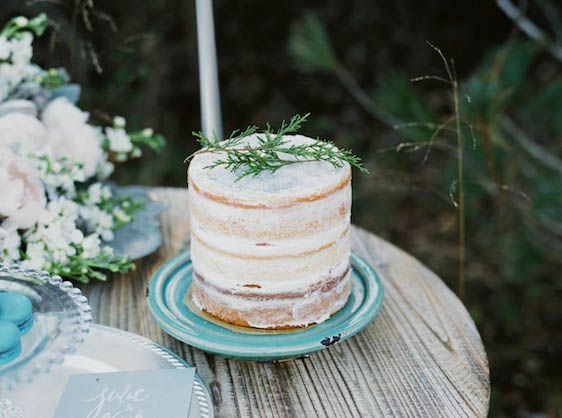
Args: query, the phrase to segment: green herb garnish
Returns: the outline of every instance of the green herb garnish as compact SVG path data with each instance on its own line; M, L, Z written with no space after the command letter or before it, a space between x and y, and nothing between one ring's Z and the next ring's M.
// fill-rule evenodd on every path
M341 167L346 163L362 172L368 172L360 158L356 156L349 150L338 149L332 142L317 139L314 143L304 144L292 144L284 138L285 135L297 132L308 118L309 114L302 116L295 114L287 124L284 120L279 129L274 131L268 123L264 132L258 136L257 143L252 145L242 143L245 138L257 132L258 128L254 126L250 126L243 131L235 131L226 139L222 141L215 136L209 137L201 132L193 132L194 136L203 148L186 157L185 162L189 162L194 156L205 153L224 153L224 158L216 160L204 168L211 168L223 166L230 170L239 172L237 180L250 175L255 176L263 172L275 172L280 168L291 164L318 161L325 161L336 167Z

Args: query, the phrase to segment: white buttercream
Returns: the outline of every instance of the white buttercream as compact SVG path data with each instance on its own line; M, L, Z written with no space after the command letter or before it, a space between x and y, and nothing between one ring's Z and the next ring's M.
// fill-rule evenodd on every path
M317 250L323 247L334 243L343 237L347 232L349 228L349 219L345 218L332 228L312 234L288 239L251 239L238 237L215 231L201 224L196 217L192 217L191 222L191 231L197 238L208 246L228 252L240 255L247 255L259 257L294 255L299 255L308 252Z
M285 208L273 209L264 209L244 208L227 205L208 198L196 192L193 188L189 187L189 203L191 216L197 219L198 223L213 231L222 228L230 235L237 236L251 236L266 240L280 236L286 236L292 238L302 236L311 232L331 229L343 219L349 220L351 204L351 185L345 187L321 199L309 202L301 202Z
M237 180L241 173L240 170L233 172L221 166L210 169L206 168L215 161L224 158L224 153L205 153L195 156L189 165L189 174L200 187L207 191L232 196L255 203L290 196L307 196L313 193L318 193L341 181L349 174L350 166L346 163L341 167L335 167L327 162L306 162L293 164L281 167L276 172L263 172L255 176L247 176L241 179ZM300 135L288 135L283 138L291 145L313 143L317 140ZM249 146L257 146L258 139L261 134L256 134L244 139L238 147ZM285 155L284 159L294 159L290 156Z
M229 267L221 271L219 266L211 266L207 263L194 264L194 269L208 282L213 285L226 290L230 290L238 292L259 293L297 292L329 279L340 276L345 273L349 266L349 252L346 252L344 256L333 264L328 266L322 265L318 268L306 273L300 274L292 274L293 266L287 268L287 260L278 261L279 268L270 268L277 275L274 277L270 276L266 277L254 277L251 271L246 275L244 270L240 271L232 271L236 269ZM256 285L260 286L259 288L247 287L244 285ZM224 266L220 258L217 264ZM246 265L250 265L252 261L246 261Z

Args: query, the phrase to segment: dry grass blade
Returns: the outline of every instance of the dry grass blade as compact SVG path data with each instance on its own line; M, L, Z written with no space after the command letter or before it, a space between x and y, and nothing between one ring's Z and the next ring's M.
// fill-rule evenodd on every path
M458 293L461 300L464 294L465 270L466 239L465 224L464 166L463 142L461 125L459 91L454 62L448 60L440 48L429 42L426 43L437 52L443 63L448 79L435 75L430 75L414 78L413 81L435 80L442 81L450 85L453 97L453 114L445 123L444 127L454 119L455 123L455 133L457 145L457 179L451 186L449 193L454 204L458 211L458 240L459 244L458 255L459 262L458 275ZM431 144L441 129L437 128L430 141ZM458 201L453 198L455 190L458 198ZM426 156L427 156L430 149L429 147Z

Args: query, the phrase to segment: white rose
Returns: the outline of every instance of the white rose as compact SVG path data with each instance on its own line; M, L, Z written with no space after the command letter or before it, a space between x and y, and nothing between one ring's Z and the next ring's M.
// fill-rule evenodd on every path
M4 116L10 113L18 113L27 115L37 118L37 107L33 101L21 99L12 99L0 103L0 116Z
M66 99L61 97L50 102L43 111L42 120L46 127L48 132L48 140L54 152L57 157L67 157L82 164L84 173L88 179L95 175L98 164L103 161L103 151L101 145L101 133L99 129L92 126L87 123L89 114L80 110Z
M0 218L4 218L2 226L8 229L13 228L26 229L32 227L37 221L46 204L45 190L37 172L25 159L15 154L8 149L0 149L0 198Z
M86 124L89 118L89 113L83 111L71 103L63 96L49 102L43 112L42 117L43 123L48 127L55 127L68 124L75 125Z
M20 113L13 112L0 117L0 146L9 147L15 151L37 152L43 150L47 145L47 131L45 127L39 120L32 116Z

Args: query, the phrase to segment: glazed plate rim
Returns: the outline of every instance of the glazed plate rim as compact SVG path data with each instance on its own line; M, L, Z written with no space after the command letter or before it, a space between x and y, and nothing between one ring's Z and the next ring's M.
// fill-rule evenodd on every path
M220 325L220 321L215 318L211 321L193 310L183 302L177 302L184 297L177 292L184 293L191 281L191 264L189 249L185 249L159 267L152 277L147 289L147 302L149 310L157 325L170 335L183 342L204 351L230 358L253 361L269 361L303 357L310 353L324 349L336 342L345 340L359 332L372 321L379 311L384 298L384 291L380 277L370 265L355 253L351 254L352 276L352 295L347 305L323 323L305 328L286 331L245 329L241 333L228 324Z

